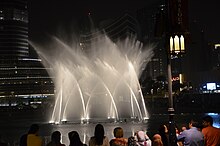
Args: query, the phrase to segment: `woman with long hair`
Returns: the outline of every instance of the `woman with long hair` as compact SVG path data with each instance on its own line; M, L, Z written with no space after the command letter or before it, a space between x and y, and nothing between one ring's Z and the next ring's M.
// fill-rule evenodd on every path
M94 136L90 138L89 142L89 146L110 146L108 136L107 138L104 134L104 128L102 124L97 124L95 128Z
M80 137L77 131L72 131L68 133L69 141L70 141L70 145L68 146L86 146L88 145L84 144L83 143L80 139Z
M54 131L51 135L51 141L45 146L65 146L65 144L62 144L61 141L61 135L60 131Z

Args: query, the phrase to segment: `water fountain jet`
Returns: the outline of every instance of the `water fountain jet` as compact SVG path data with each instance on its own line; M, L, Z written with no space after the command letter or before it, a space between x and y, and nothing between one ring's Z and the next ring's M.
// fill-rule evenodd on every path
M40 47L32 42L32 44L42 59L45 66L49 66L53 68L53 71L48 73L54 78L56 100L51 118L51 121L58 123L65 121L72 122L76 121L87 122L94 121L99 122L103 120L108 121L112 119L119 121L124 119L128 120L135 119L139 121L150 118L149 117L145 104L138 78L141 76L142 70L153 55L153 47L149 47L144 48L142 43L138 41L133 37L129 37L116 43L112 41L105 35L100 35L97 40L94 40L86 50L80 47L79 42L76 42L73 48L54 36L50 46ZM55 50L52 52L47 52L49 49Z

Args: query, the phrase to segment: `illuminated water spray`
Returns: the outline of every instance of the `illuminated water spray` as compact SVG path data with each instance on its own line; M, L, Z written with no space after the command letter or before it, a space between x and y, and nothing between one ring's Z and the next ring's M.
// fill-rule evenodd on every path
M91 43L89 48L82 48L79 42L72 42L73 46L68 45L59 39L54 37L47 47L39 47L33 44L42 59L45 66L49 66L53 68L53 71L49 74L54 77L55 91L56 100L51 117L51 121L58 123L65 121L92 121L107 120L111 119L115 121L123 119L135 119L140 121L149 118L139 82L139 78L143 69L151 58L153 54L152 47L144 48L142 44L134 38L130 38L114 43L106 35L101 35ZM52 50L51 52L47 50Z

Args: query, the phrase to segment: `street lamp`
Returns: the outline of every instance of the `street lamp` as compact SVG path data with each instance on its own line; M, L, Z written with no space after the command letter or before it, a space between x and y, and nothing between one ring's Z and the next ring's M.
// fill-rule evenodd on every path
M187 3L185 0L184 1L178 0L165 0L165 46L167 53L167 67L168 87L168 95L169 105L168 109L169 119L169 146L177 146L177 142L175 126L174 117L174 108L173 104L172 87L172 80L171 63L171 59L176 58L182 57L181 55L186 52L185 51L184 34L186 34L186 22L187 15L186 11Z
M173 104L172 87L172 79L171 62L171 53L168 49L167 52L168 50L167 55L167 70L168 76L167 74L168 78L168 101L169 99L168 104L169 104L168 106L169 122L169 146L176 146L175 142L176 143L177 143L176 138L175 126L174 119L174 108Z
M177 144L176 133L175 129L174 114L173 98L172 93L172 79L171 62L171 58L173 57L177 57L182 54L185 53L185 46L184 39L183 35L172 35L174 36L170 36L170 39L167 35L167 60L168 78L168 93L169 105L168 109L169 119L169 145L172 146L176 146Z

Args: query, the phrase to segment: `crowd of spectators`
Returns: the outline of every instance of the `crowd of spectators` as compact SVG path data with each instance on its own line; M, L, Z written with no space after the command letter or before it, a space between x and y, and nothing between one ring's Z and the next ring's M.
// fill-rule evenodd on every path
M69 143L67 144L62 143L62 133L59 131L54 131L51 133L51 137L50 141L45 144L43 142L43 138L39 134L39 130L40 128L38 124L32 124L29 129L27 133L23 134L20 138L19 146L78 146L170 146L170 138L169 125L163 123L158 126L157 132L150 137L146 132L141 130L137 130L134 134L129 137L124 137L124 132L122 127L115 127L112 132L113 132L114 138L110 139L105 134L105 130L104 126L99 122L94 128L94 135L90 137L88 143L82 142L79 135L77 131L70 131L68 134ZM176 140L176 146L220 146L220 129L213 126L213 118L210 116L206 116L202 118L201 123L193 119L190 120L187 125L183 125L179 128L175 126L176 130L175 136ZM0 146L10 146L2 140L0 134Z

